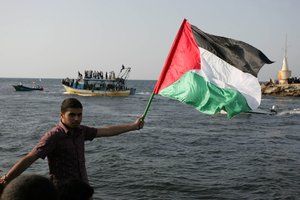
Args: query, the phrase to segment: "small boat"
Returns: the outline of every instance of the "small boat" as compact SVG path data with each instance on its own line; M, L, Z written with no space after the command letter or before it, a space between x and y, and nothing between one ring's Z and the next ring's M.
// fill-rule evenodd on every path
M109 72L104 75L102 71L98 71L86 70L85 72L84 79L82 73L78 72L78 79L71 79L67 78L62 80L62 84L67 94L73 94L81 96L127 96L135 94L135 88L128 88L126 84L131 68L125 68L123 64L119 74L116 78L114 71Z
M43 89L43 87L38 85L34 85L32 86L33 87L25 86L23 84L19 84L17 85L13 85L13 87L14 87L16 91L32 91L37 90L42 91Z

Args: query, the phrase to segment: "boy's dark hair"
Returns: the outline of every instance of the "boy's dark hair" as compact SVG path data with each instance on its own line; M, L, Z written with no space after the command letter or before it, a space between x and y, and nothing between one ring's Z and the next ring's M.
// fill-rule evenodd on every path
M54 200L58 199L58 196L57 191L55 187L51 181L47 178L39 175L20 175L20 176L11 181L5 188L2 194L1 199L6 200L42 200L40 199L47 200Z
M82 109L83 107L80 101L75 98L68 98L64 100L61 105L61 112L66 112L68 108L80 108Z

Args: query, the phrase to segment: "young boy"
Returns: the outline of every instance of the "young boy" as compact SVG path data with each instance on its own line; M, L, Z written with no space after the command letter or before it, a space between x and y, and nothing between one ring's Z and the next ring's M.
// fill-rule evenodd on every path
M39 158L43 159L47 156L49 169L50 178L56 186L65 181L71 179L77 179L88 183L87 173L85 164L84 147L84 140L92 140L98 137L105 137L118 135L130 131L138 130L142 128L144 124L141 116L133 123L108 126L99 128L89 127L81 124L83 108L81 102L75 98L68 98L63 101L61 105L60 122L54 127L50 131L46 132L32 151L18 161L5 175L0 178L0 186L6 185L9 182L21 174Z

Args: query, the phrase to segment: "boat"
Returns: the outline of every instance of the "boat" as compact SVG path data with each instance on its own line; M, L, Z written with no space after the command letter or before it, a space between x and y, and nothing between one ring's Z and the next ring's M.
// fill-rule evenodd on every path
M42 91L43 89L43 87L38 85L33 84L33 85L32 87L26 86L25 86L21 83L17 85L13 85L13 87L14 87L16 91L36 91L34 90Z
M85 70L84 77L79 71L77 79L72 79L66 78L62 80L62 84L65 90L65 93L69 94L73 94L81 96L127 96L135 94L136 88L128 88L126 83L130 73L131 69L130 67L125 68L123 64L122 67L117 77L115 75L114 71L107 73L106 71L105 76L102 71Z
M266 110L258 108L254 110L251 110L247 112L243 112L240 114L255 114L270 115L276 115L278 111L276 106L274 105L273 105L270 110ZM222 111L221 109L220 114L227 114L227 112L223 110Z

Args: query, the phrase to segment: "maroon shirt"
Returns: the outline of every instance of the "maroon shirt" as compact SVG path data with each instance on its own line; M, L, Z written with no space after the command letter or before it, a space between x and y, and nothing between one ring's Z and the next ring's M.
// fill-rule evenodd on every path
M84 143L85 140L93 140L95 137L98 129L82 125L75 129L69 129L61 122L58 124L44 135L33 149L32 152L36 154L38 157L43 159L47 157L49 166L50 176L51 180L56 184L69 179L78 179L82 180L88 184L88 181L85 163L85 159L84 150L85 152Z

